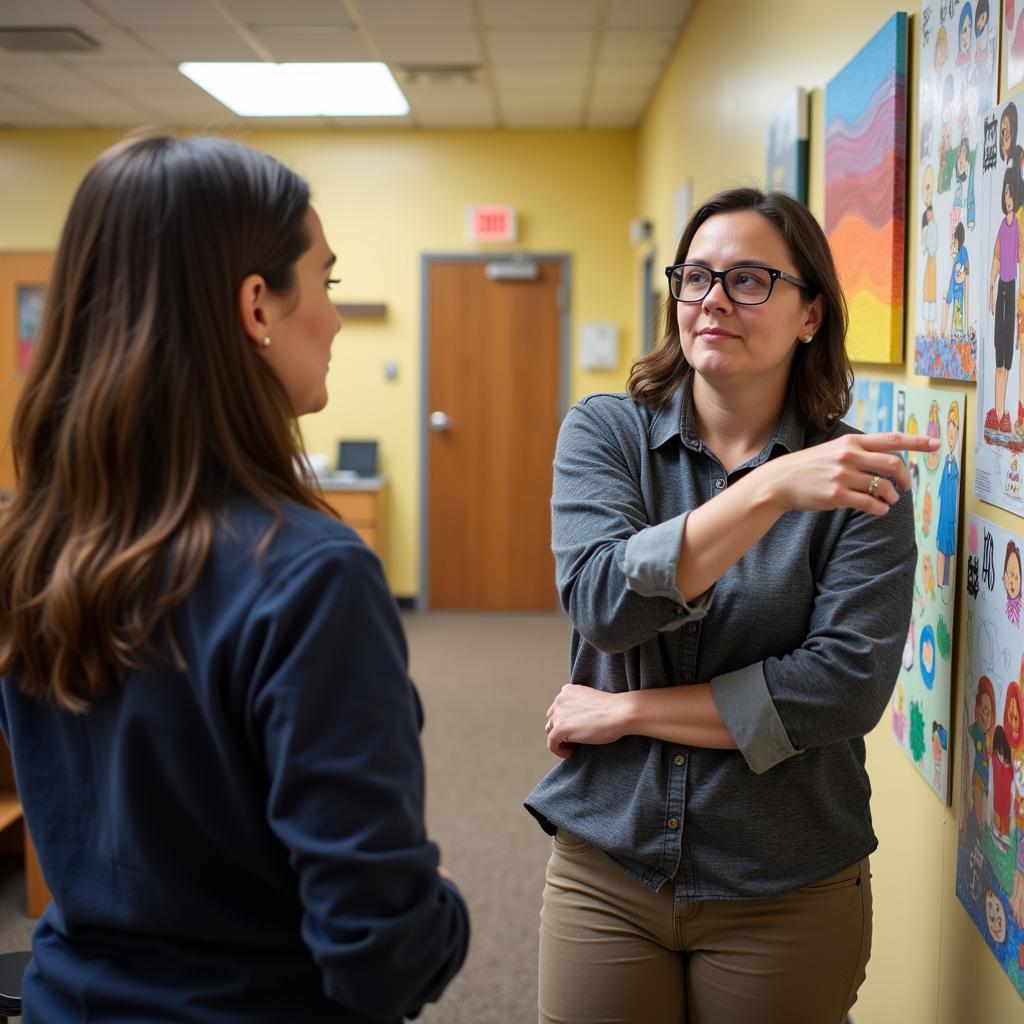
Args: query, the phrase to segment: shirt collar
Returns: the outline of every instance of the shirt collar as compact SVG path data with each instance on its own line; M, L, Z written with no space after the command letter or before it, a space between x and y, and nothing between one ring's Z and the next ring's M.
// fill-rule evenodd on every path
M652 420L649 433L651 449L655 449L678 435L684 445L695 450L700 450L702 445L696 431L692 399L692 371L688 371L667 402L657 410ZM781 418L765 450L769 456L777 445L789 453L804 448L806 429L800 419L792 395L788 395Z

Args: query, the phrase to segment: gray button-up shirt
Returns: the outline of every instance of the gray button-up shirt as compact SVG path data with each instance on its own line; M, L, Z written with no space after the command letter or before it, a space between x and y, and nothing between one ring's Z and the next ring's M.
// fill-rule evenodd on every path
M677 561L688 512L763 462L852 431L840 422L829 435L807 433L791 403L760 455L729 473L696 434L688 376L665 407L651 410L622 394L596 394L574 406L561 428L556 456L553 501L553 543L561 601L573 621L570 680L613 692L710 681L714 701L739 750L690 748L635 735L601 746L577 746L571 757L558 763L527 797L526 806L549 832L560 826L605 850L625 869L654 889L671 880L681 901L772 896L827 877L874 851L863 736L880 720L897 677L909 623L916 553L910 494L880 517L849 510L786 513L709 591L688 604L676 586Z

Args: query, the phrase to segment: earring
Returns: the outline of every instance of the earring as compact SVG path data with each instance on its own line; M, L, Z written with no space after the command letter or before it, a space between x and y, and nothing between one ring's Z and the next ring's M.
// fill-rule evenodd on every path
M270 347L271 343L271 339L269 336L265 336L262 340L262 348L266 348Z
M807 344L811 343L813 339L813 334L809 333L800 338L802 343ZM269 341L269 339L266 340Z

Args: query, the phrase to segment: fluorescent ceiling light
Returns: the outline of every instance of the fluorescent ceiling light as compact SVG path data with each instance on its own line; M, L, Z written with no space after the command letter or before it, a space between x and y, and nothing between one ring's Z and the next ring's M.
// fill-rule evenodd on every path
M179 65L179 71L240 116L400 116L409 113L409 106L387 66L379 62L332 63L188 62Z

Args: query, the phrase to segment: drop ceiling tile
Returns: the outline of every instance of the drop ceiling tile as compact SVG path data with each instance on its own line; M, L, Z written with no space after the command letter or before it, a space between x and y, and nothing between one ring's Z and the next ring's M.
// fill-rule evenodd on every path
M140 38L169 60L176 62L209 60L214 61L256 61L262 58L238 35L232 31L214 32L183 32L164 30L147 30L139 33Z
M0 121L6 114L21 114L25 115L38 114L43 114L44 110L31 100L29 96L13 91L0 88Z
M620 28L654 28L677 29L685 22L692 6L692 0L610 0L606 21L606 26Z
M147 2L143 0L92 0L93 4L114 24L122 28L156 28L188 30L203 28L223 29L226 25L225 20L213 5L206 0L174 0L170 2Z
M82 75L94 82L99 82L115 90L125 92L145 91L152 92L190 94L199 88L171 64L103 63L96 62L82 69Z
M107 20L87 4L74 0L4 0L0 6L0 24L11 26L75 26L87 31L94 27L98 28L107 26Z
M186 96L155 92L143 91L133 94L133 98L144 107L160 113L175 123L183 123L214 119L241 120L234 112L196 87L195 94Z
M367 61L377 59L366 46L356 29L351 27L327 28L300 27L288 28L254 28L254 33L279 62L294 62Z
M378 29L371 32L372 37L386 61L410 64L453 63L477 63L482 59L476 31L452 30L442 30Z
M340 0L289 0L284 4L279 0L229 0L230 9L241 21L250 26L313 26L334 27L351 26L355 24Z
M507 89L522 87L545 88L568 88L583 87L587 79L588 65L584 64L546 63L500 64L494 66L494 78L500 88Z
M577 128L581 125L580 111L566 112L560 110L540 109L533 110L516 110L504 112L504 122L508 127L525 128L539 127L544 128Z
M592 110L611 110L622 109L641 110L645 107L648 97L648 90L624 89L600 89L596 88L591 92L590 105Z
M483 86L462 88L453 86L447 87L432 87L408 88L403 89L412 109L414 115L443 112L449 110L455 113L470 113L493 114L494 104L489 92Z
M85 79L74 70L64 67L51 59L43 58L33 64L9 65L0 62L0 84L12 87L26 93L35 94L56 94L95 89Z
M491 57L496 64L507 63L525 63L550 62L585 63L589 61L595 33L589 30L550 30L542 32L504 29L496 29L488 32Z
M388 27L397 28L472 28L475 24L471 0L432 0L429 4L419 0L353 0L353 5L357 10L364 24L372 29Z
M540 28L594 28L601 5L601 0L573 0L569 3L549 0L480 0L483 22L489 28L523 27Z
M482 112L442 110L428 112L417 116L417 121L425 127L443 127L484 129L497 127L497 118L494 112Z
M654 85L662 70L662 66L654 62L644 63L599 63L596 67L594 77L594 88L609 88L649 89Z
M83 116L98 115L118 115L135 121L143 116L143 111L132 101L109 93L80 91L64 93L59 96L47 97L47 102L56 109Z
M95 30L88 33L100 43L100 47L93 51L68 53L61 55L62 60L77 64L87 64L94 61L145 62L155 59L154 53L137 36L115 29Z
M597 57L599 62L652 62L660 65L666 58L676 42L676 36L671 33L656 29L613 29L604 31Z
M561 111L582 109L584 98L584 90L580 88L547 89L525 88L500 90L499 99L503 110L523 109L528 110L539 110L549 107Z

